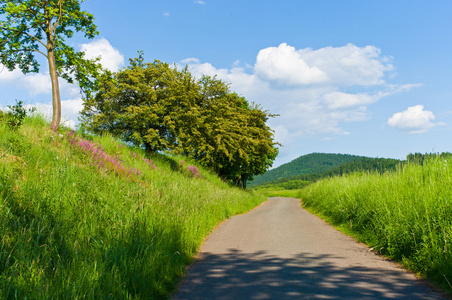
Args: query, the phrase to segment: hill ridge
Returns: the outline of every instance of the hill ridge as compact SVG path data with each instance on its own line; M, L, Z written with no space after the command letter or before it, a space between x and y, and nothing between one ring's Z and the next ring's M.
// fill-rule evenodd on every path
M349 154L312 152L314 153L303 155L274 169L270 170L263 174L255 177L254 181L249 183L250 187L256 186L281 179L287 179L307 174L314 174L326 172L344 163L355 160L368 157Z

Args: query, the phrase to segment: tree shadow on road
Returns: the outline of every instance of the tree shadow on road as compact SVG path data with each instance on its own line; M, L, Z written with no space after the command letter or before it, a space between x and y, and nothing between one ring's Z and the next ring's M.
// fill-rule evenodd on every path
M317 255L305 253L300 253L289 258L281 258L269 255L264 251L252 253L244 253L231 248L228 253L218 255L203 253L199 261L190 269L189 274L174 297L174 299L315 299L442 299L440 295L427 287L404 276L402 271L396 270L374 269L361 266L339 267L332 264L331 259L341 259L330 255Z

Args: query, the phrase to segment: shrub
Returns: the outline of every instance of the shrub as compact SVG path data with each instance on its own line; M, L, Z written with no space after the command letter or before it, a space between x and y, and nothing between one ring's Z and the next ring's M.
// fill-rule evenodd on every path
M4 112L0 112L0 120L4 120L11 128L19 128L22 124L27 114L27 110L23 107L23 102L21 101L16 100L16 105L8 105L9 111L5 113ZM28 109L28 112L32 112L36 111L36 107L31 107L33 108Z

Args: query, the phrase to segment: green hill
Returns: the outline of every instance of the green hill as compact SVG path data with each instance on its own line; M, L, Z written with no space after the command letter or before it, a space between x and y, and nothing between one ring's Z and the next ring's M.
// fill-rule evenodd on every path
M300 175L311 174L316 174L326 172L344 163L362 158L359 156L344 154L335 154L313 153L302 156L290 162L268 171L264 174L255 177L254 181L249 182L248 186L252 187L268 183L275 182L282 179L285 181L298 178Z
M396 167L401 164L401 160L382 158L374 158L341 154L328 154L315 153L302 156L291 162L268 172L258 177L256 181L250 184L252 188L258 186L262 187L270 184L273 188L290 189L300 188L311 182L322 178L347 174L359 171L376 171L380 173L396 170Z
M0 113L0 299L160 299L169 297L192 260L204 238L221 222L232 215L245 212L265 201L264 197L229 186L213 174L183 158L158 155L150 157L141 149L128 147L106 134L102 136L85 136L61 129L57 132L52 131L49 124L38 117L26 118L23 123L8 121Z

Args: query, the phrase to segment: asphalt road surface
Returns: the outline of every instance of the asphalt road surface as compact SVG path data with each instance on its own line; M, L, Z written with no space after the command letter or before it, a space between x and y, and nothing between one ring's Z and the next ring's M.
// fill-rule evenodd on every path
M299 200L291 198L271 198L266 202L247 214L233 217L224 223L207 239L200 252L199 259L190 269L188 275L172 299L331 299L444 299L414 276L398 267L393 263L375 254L366 247L358 243L351 238L339 232L320 219L301 208Z

